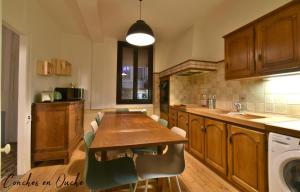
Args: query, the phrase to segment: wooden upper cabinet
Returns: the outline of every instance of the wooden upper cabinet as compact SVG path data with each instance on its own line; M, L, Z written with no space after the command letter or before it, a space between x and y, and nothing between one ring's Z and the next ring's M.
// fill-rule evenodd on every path
M227 160L226 156L227 146L226 137L227 135L226 124L222 122L210 119L205 119L205 132L206 130L205 139L205 161L211 166L217 170L224 175L228 174L227 173Z
M168 125L169 123L169 128L171 128L175 126L177 126L177 110L173 109L174 108L169 108L169 120Z
M204 118L200 116L189 114L189 148L191 153L197 157L203 160L204 160L205 152L204 153L205 147L204 149L205 144L205 140L204 123Z
M248 77L254 74L255 73L254 54L254 28L251 26L244 29L242 30L232 34L229 36L225 38L225 78L228 79L234 79L239 78Z
M300 7L299 3L295 5L282 10L268 17L257 23L255 27L256 33L256 60L257 72L262 75L265 75L283 72L289 72L294 71L300 69Z
M253 77L271 75L275 74L300 71L300 1L292 1L284 6L258 19L235 31L225 36L225 79L236 79L248 77Z
M177 127L178 127L186 131L186 138L189 138L189 128L188 130L189 126L188 128L189 124L188 114L187 112L179 111L178 110L177 121ZM189 148L189 140L188 142L185 146L185 149L188 150Z
M247 191L252 192L258 192L266 191L266 155L267 153L265 149L266 145L265 134L240 127L232 125L229 125L228 128L229 135L228 146L228 169L229 179L233 182L241 187Z

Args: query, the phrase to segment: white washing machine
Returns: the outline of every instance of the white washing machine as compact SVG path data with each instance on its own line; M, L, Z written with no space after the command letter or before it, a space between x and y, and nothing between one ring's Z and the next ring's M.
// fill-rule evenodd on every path
M269 136L268 164L269 176L269 192L300 192L300 139L284 135L274 133L270 133Z

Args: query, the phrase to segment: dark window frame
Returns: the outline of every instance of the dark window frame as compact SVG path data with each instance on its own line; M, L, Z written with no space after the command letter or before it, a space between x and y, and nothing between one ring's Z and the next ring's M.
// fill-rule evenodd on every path
M129 43L121 41L118 41L117 60L117 72L116 101L117 104L153 104L152 100L153 96L152 97L153 90L152 92L153 86L153 45L148 46L146 47L139 47L131 45ZM133 81L133 99L122 99L122 62L123 56L122 51L123 47L128 47L133 48L133 53L134 61L133 65L134 70L133 75L134 80ZM146 48L148 51L148 95L149 95L148 99L137 99L138 81L138 50L142 48L144 49Z

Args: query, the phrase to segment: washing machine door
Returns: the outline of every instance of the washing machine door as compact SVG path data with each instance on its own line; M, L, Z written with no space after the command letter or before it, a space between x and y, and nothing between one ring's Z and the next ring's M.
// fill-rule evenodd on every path
M287 191L294 192L300 192L300 151L289 151L282 154L277 158L276 158L274 163L273 165L273 169L275 174L275 178L279 184L282 192L289 192Z

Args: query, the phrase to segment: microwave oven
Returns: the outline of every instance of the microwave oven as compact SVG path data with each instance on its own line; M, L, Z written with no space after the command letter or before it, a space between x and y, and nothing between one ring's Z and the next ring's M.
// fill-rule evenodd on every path
M59 92L61 95L61 100L63 101L67 101L80 100L84 99L84 89L82 88L55 88L54 92Z

